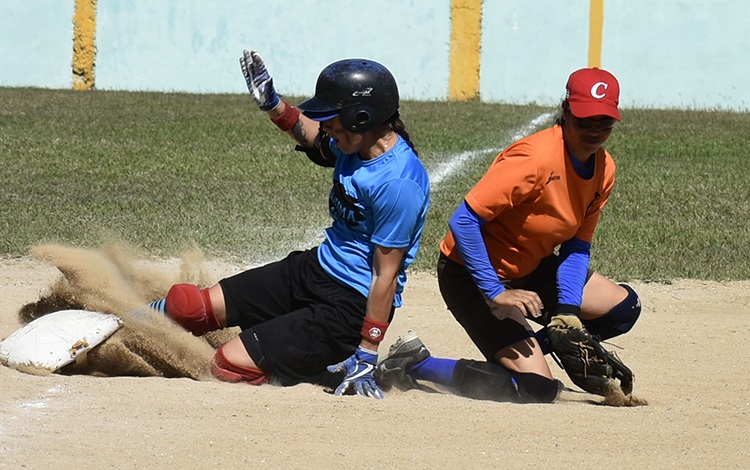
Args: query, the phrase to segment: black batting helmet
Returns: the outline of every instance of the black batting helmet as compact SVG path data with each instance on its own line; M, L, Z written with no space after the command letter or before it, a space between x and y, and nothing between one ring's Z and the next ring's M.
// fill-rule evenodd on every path
M314 96L298 105L303 114L312 119L322 121L339 116L342 126L347 130L358 133L364 133L377 127L385 122L398 111L399 97L397 85L393 76L387 68L375 61L364 59L345 59L330 64L319 74Z

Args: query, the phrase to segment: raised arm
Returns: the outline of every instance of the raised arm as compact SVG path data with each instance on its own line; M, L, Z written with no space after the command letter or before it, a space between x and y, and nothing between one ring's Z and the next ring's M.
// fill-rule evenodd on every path
M280 129L288 134L300 145L307 148L313 148L319 132L319 123L302 115L295 107L280 98L273 85L273 79L270 75L261 57L256 51L244 50L240 62L241 67L250 95L258 107L267 113L269 117Z

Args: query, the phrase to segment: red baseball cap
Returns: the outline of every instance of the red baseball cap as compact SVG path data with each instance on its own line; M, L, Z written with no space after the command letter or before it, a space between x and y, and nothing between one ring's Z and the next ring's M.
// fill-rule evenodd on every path
M594 67L590 68L579 69L571 74L566 85L566 98L569 103L572 114L579 118L586 118L598 115L604 115L620 121L621 117L618 109L620 88L618 81L612 74L605 70Z

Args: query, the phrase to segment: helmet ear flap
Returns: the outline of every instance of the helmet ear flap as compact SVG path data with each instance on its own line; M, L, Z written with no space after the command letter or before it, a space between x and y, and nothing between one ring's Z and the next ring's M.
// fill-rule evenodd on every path
M373 118L373 115L371 111L365 108L357 107L341 110L340 116L341 122L344 128L352 132L363 132L363 129L368 130L372 126L368 126L371 122Z
M361 126L367 124L370 120L371 118L370 113L365 110L361 110L355 114L355 121L357 125Z

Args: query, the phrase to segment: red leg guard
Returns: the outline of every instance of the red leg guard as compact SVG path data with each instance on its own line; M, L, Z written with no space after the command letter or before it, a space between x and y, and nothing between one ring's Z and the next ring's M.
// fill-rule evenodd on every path
M213 311L208 288L201 290L196 286L189 284L175 284L169 291L166 297L165 308L166 315L195 335L199 336L209 331L216 330L222 328L217 319Z
M212 374L218 379L223 381L235 383L240 382L244 382L253 385L261 385L267 383L269 377L267 373L261 370L253 368L249 368L233 364L228 360L223 353L223 346L216 351L211 368Z

